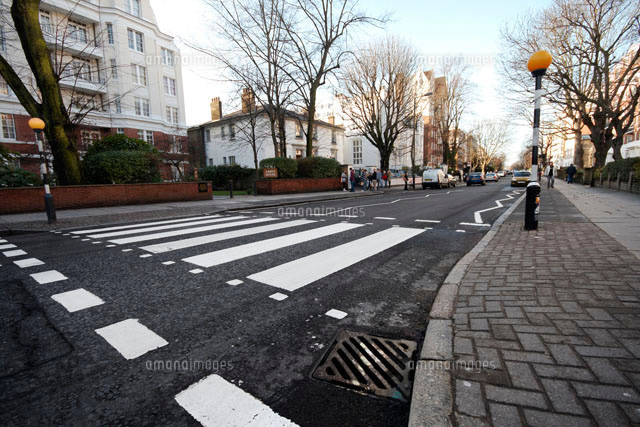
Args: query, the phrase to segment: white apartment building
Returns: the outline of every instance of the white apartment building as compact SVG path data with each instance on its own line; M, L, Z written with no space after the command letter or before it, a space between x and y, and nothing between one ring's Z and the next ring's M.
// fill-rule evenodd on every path
M84 116L79 123L76 136L77 146L81 154L91 142L109 134L118 133L152 142L159 150L174 153L187 153L184 98L180 55L172 37L160 31L149 0L43 0L40 6L40 22L45 40L50 48L55 72L59 75L62 93L72 115L77 114ZM27 125L29 118L4 80L0 80L0 110L2 121L0 142L12 151L21 153L20 166L33 171L38 171L37 151L33 134ZM0 31L0 48L2 56L6 58L35 94L37 90L16 34L11 31L10 22L3 22ZM163 170L164 177L170 179L176 175L175 166L165 163ZM3 9L10 6L9 0L1 0Z

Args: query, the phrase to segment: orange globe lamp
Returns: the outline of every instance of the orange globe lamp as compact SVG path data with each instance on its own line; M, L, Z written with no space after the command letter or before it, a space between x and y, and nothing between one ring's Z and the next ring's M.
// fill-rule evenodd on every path
M539 74L540 75L544 75L546 71L552 62L552 56L548 51L544 50L539 51L534 53L529 59L527 65L528 70L535 76Z

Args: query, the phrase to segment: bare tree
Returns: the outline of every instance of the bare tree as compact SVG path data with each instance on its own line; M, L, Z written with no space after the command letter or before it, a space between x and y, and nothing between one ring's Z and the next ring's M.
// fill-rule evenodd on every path
M340 77L342 87L341 92L342 110L352 123L352 131L363 136L378 149L381 159L381 168L386 171L389 167L389 159L398 136L404 132L410 130L414 122L414 115L415 86L413 78L417 69L417 53L411 45L390 35L386 39L374 41L357 53L343 71Z
M478 123L471 132L477 148L476 155L478 164L481 168L483 174L492 160L502 155L504 149L509 142L510 133L508 125L503 122L486 120Z

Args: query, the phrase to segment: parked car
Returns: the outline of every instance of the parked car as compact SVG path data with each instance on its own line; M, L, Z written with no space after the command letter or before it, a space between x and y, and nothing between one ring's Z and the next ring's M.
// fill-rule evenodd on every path
M485 174L485 180L488 181L498 182L499 181L499 177L496 173L492 172L490 172Z
M468 175L467 182L467 186L470 186L474 184L486 185L485 178L481 172L473 172Z
M507 172L504 170L500 171L498 173L499 178L500 177L505 177L507 176Z
M440 188L449 187L449 180L447 175L440 169L428 169L423 172L422 181L422 188L425 189L428 187L433 188Z
M511 186L513 187L521 185L526 186L530 183L531 172L527 171L515 171L512 178L511 182Z
M450 174L447 174L447 175L449 182L449 186L450 188L453 187L455 188L457 183L457 178L454 176Z

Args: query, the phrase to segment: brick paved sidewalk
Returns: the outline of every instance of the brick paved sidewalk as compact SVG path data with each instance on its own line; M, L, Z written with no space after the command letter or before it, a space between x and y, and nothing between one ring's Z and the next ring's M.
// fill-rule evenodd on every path
M523 203L502 226L488 247L471 265L460 285L454 318L454 365L452 383L454 398L454 422L460 426L575 426L591 425L615 426L640 425L640 266L637 259L623 246L588 220L559 192L543 189L539 230L535 232L522 231ZM465 370L462 365L469 362L484 363L485 368Z

